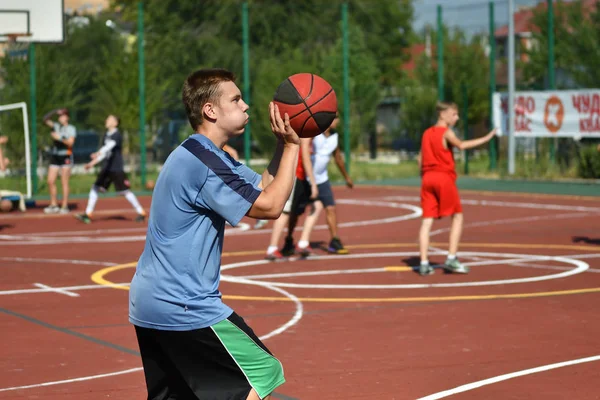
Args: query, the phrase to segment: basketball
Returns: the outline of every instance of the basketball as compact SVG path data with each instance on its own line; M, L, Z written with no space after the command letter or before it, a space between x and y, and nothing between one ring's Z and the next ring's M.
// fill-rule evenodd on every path
M305 138L313 137L325 131L332 124L337 112L337 97L331 85L321 77L310 73L299 73L289 77L278 86L273 99L279 109L282 119L287 112L291 126L300 137Z
M3 212L9 212L13 209L13 205L12 201L7 199L4 199L0 201L0 211Z

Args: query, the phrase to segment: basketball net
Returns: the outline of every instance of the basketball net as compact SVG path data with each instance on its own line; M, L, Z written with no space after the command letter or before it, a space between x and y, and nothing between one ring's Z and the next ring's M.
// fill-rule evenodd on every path
M32 34L24 33L8 33L4 35L7 39L7 44L4 50L5 55L12 59L26 59L28 55L28 51L29 43L25 42L18 41L18 38L23 37L28 37Z

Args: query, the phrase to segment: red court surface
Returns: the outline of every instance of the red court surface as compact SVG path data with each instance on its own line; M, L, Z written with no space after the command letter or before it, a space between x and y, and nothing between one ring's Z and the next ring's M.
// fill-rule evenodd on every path
M469 275L444 274L439 268L434 275L423 278L409 268L417 262L417 239L420 213L417 188L381 187L335 188L341 237L351 255L331 256L320 250L309 260L271 262L263 261L272 223L257 231L249 219L236 228L227 227L221 286L225 301L243 317L283 363L287 382L275 391L274 399L583 399L600 399L600 321L597 314L600 301L600 210L599 199L540 195L461 192L466 220L459 258L472 267ZM143 399L147 395L134 331L128 320L128 285L144 243L146 225L133 222L134 214L124 198L100 199L93 224L86 225L68 216L46 216L40 210L0 215L0 327L0 399ZM434 222L431 261L442 263L447 246L449 219ZM329 240L323 217L312 241ZM80 200L76 205L80 212L86 204ZM148 208L151 198L140 199Z

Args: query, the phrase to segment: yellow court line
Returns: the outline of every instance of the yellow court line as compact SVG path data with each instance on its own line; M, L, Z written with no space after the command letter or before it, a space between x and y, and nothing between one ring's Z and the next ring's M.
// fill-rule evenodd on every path
M508 248L542 249L582 250L587 251L599 251L598 246L565 245L555 244L526 244L504 243L461 243L460 246L468 248L471 247ZM406 247L417 247L419 243L415 242L413 243L382 243L370 244L350 245L344 246L349 249L360 249L383 248ZM250 250L252 251L225 252L221 255L224 257L241 256L261 255L265 254L265 250ZM448 244L447 242L432 242L430 246L444 246Z
M444 296L415 297L367 298L310 298L297 298L303 302L318 302L323 303L342 302L366 302L370 303L381 302L429 302L454 301L529 298L570 295L600 292L600 287L596 288L590 288L543 292L534 292L510 294L482 295ZM491 243L469 243L467 244L460 244L464 247L475 246L499 247L510 248L544 248L548 249L557 248L561 249L594 250L598 250L592 247L564 245L542 244L532 245L503 243L505 244ZM131 263L122 264L104 268L96 272L91 276L91 280L97 284L123 290L129 290L129 286L119 285L106 279L104 275L123 269L136 266L138 262L129 262ZM223 295L223 299L230 300L261 301L293 301L287 297L257 296ZM393 243L389 244L357 245L363 248L371 247L414 246L412 243ZM386 267L386 269L391 268L403 268L401 267Z
M597 196L571 195L559 194L539 193L508 191L492 191L469 189L460 189L460 193L474 194L492 197L498 197L500 196L515 197L536 198L549 199L582 200L587 201L593 201L598 202ZM420 186L384 185L357 184L356 187L363 188L379 188L401 190L406 190L418 192L420 191Z

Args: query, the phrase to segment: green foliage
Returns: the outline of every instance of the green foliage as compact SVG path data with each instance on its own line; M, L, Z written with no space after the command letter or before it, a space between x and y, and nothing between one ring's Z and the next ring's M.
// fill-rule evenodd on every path
M588 145L582 147L579 152L577 171L580 178L587 178L600 179L600 151L598 151L597 145Z
M489 60L484 51L481 37L475 36L468 40L463 31L456 29L450 32L444 28L444 100L455 102L461 109L464 105L463 85L466 85L468 108L468 124L472 125L488 119L489 111ZM420 138L422 131L436 121L435 106L438 97L437 82L437 59L434 53L431 57L423 54L417 59L414 76L403 81L401 94L402 99L401 112L402 129L411 137L416 139Z
M277 86L288 76L300 72L311 72L321 76L330 82L337 94L339 106L343 110L342 83L341 0L335 0L326 3L321 0L284 0L276 2L268 0L249 0L250 100L251 134L265 152L270 152L275 145L267 118L267 106ZM238 77L238 86L243 89L242 74L242 1L148 0L144 2L147 70L156 69L159 76L170 79L164 95L164 106L183 117L180 96L181 85L187 75L197 68L208 67L222 67L233 71ZM361 134L372 131L375 125L375 113L381 87L397 81L404 47L411 32L412 7L410 0L387 0L383 1L353 0L349 2L351 142L354 146L359 142ZM120 10L124 22L136 23L137 9L132 1L114 0L112 4L113 9ZM158 84L162 80L149 80L148 88Z
M570 82L557 80L557 88L567 88L574 85L581 87L596 87L600 81L600 71L597 67L600 63L600 7L595 7L591 12L585 9L581 0L570 2L559 0L554 6L554 34L555 42L554 46L555 68L565 71L575 82ZM541 7L534 11L533 22L539 29L533 33L533 41L535 45L525 51L529 58L528 62L522 64L525 79L532 85L539 88L547 87L546 83L548 67L548 43L549 33L547 8Z

